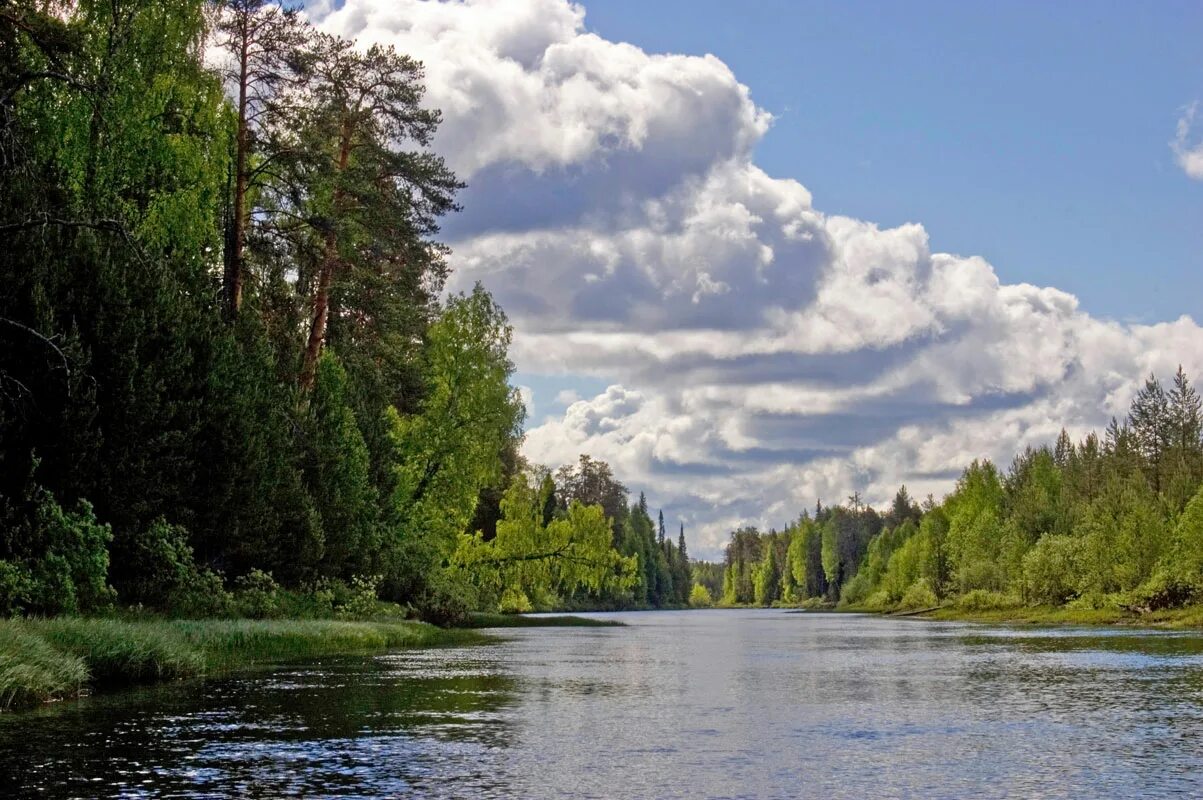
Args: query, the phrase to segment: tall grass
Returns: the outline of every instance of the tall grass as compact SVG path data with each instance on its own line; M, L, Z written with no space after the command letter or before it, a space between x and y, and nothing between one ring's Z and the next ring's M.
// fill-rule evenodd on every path
M155 682L218 672L246 665L306 659L332 655L378 652L392 648L467 643L485 638L472 630L445 630L419 622L363 622L324 620L126 620L61 617L52 619L0 620L0 710L76 696L90 689Z
M87 667L81 658L57 649L41 636L27 631L20 623L0 621L0 709L33 704L76 695L82 690L89 677Z

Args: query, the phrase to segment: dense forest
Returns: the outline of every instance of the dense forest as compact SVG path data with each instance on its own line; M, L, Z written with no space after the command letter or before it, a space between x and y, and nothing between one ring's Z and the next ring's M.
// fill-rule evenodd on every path
M1152 609L1189 603L1203 595L1203 426L1199 397L1181 369L1167 388L1150 376L1123 420L1076 443L1069 436L1019 455L1005 471L985 460L970 464L948 497L917 502L902 487L884 512L853 495L840 505L816 505L780 531L735 530L721 566L689 561L683 528L674 531L601 462L587 457L554 471L526 463L519 453L524 410L511 381L510 325L485 288L447 295L448 248L438 240L440 219L455 212L459 181L431 146L441 115L423 105L423 66L388 47L361 48L311 28L301 14L265 1L81 0L0 5L0 566L0 614L90 613L127 605L187 615L271 612L264 598L288 591L334 611L377 597L406 605L424 618L446 622L475 609L624 608L722 604L834 604L867 609L924 608L953 599L970 606L1049 604Z
M90 613L121 605L200 615L272 608L261 600L285 589L338 608L366 595L404 603L429 620L450 620L472 609L684 605L692 589L683 529L675 542L641 497L633 503L605 464L586 458L553 474L524 463L519 453L524 410L512 386L507 318L483 287L446 297L448 249L438 241L439 219L455 210L459 181L430 146L441 116L423 105L423 66L388 47L361 48L313 29L299 13L261 0L80 0L0 4L0 541L0 614Z
M1076 444L1064 430L1054 444L1022 452L1004 472L988 461L975 461L965 469L952 492L938 503L931 496L919 505L902 487L884 513L867 506L854 493L844 505L817 506L781 531L738 530L732 534L722 571L721 602L728 604L832 604L874 610L927 608L951 600L972 611L1028 604L1151 611L1203 599L1203 419L1200 397L1180 367L1168 390L1152 375L1136 395L1125 421L1113 420L1102 436L1092 433Z

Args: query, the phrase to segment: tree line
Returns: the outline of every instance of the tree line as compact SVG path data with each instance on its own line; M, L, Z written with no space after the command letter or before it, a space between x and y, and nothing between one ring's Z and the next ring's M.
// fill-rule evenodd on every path
M366 48L313 29L297 11L265 0L82 0L44 3L25 0L0 6L0 457L0 614L90 612L119 602L188 613L226 613L231 591L364 592L410 605L428 619L451 619L471 609L565 604L664 605L684 603L689 584L683 532L676 546L601 462L585 460L554 475L530 467L519 455L524 408L509 382L511 329L502 310L482 287L444 298L448 250L437 238L440 218L454 211L461 183L430 145L441 116L423 105L423 65L387 46Z
M781 530L764 533L749 527L733 532L726 550L718 599L727 604L837 604L874 610L927 608L955 599L968 608L1066 604L1084 608L1122 608L1144 612L1203 600L1203 418L1200 397L1180 367L1168 389L1151 375L1134 398L1126 418L1075 443L1064 430L1052 445L1026 449L1003 471L986 459L970 463L946 498L917 503L902 486L884 513L864 504L855 493L843 505L818 505Z

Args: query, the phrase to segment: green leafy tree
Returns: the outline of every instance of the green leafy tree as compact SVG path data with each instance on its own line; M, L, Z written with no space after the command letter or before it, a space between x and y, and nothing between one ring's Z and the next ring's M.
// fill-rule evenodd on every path
M496 481L501 466L496 456L507 440L518 435L524 410L519 397L508 381L513 369L507 353L512 333L503 312L479 285L471 294L452 297L436 324L431 327L424 371L429 383L419 414L406 416L390 411L395 445L396 477L388 523L394 531L395 562L387 576L397 597L422 596L428 578L455 548L458 536L466 529L481 489Z

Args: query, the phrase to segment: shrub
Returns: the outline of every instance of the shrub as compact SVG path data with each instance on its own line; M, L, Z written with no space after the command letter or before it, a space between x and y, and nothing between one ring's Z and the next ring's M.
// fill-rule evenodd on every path
M852 579L845 584L841 592L840 605L862 605L874 588L866 570L861 570Z
M354 576L337 611L339 617L357 619L368 619L375 615L379 607L378 590L383 580L383 576L376 575L372 576Z
M138 603L162 608L169 603L173 595L180 591L196 577L197 571L186 528L169 523L161 516L144 529L118 538L114 545L115 580L121 599L128 603Z
M464 622L478 605L478 598L472 586L444 572L439 572L429 578L426 587L415 603L419 617L424 621L441 626L448 626Z
M507 588L503 593L498 606L499 612L507 614L518 614L527 613L533 610L533 606L525 592L520 589L512 588Z
M173 614L177 616L194 618L228 616L236 609L233 595L225 589L221 575L207 569L192 572L183 584L177 587L170 598L169 605Z
M34 580L31 572L22 565L0 559L0 611L7 615L15 614L18 610L28 607L34 592Z
M260 619L278 616L280 609L279 587L270 572L265 572L256 568L235 580L235 605L240 615L254 619Z
M883 589L879 589L871 594L861 603L861 607L870 611L883 611L889 608L893 605L888 593Z
M957 606L960 610L971 611L985 611L1015 608L1022 605L1022 601L1013 595L978 589L967 593L958 599Z
M1024 598L1028 603L1061 605L1079 594L1084 572L1082 541L1073 537L1064 535L1045 535L1024 556L1022 560Z
M711 608L714 604L714 600L706 586L699 583L693 585L689 598L689 604L691 607L704 608Z
M112 537L109 527L98 522L90 504L81 500L72 512L64 510L49 491L33 485L20 503L9 503L0 498L0 530L4 535L0 545L0 616L21 613L55 614L99 610L111 605L115 595L107 583L109 566L108 545Z
M1153 611L1182 606L1195 599L1198 593L1198 585L1185 579L1172 570L1163 568L1156 571L1152 577L1133 592L1131 605L1141 610Z
M997 591L1005 588L1006 582L1000 565L990 558L983 557L969 560L962 564L957 573L957 580L960 587L967 592L978 590Z
M918 578L904 593L899 605L900 608L910 610L931 608L937 606L939 601L929 582L926 578Z

